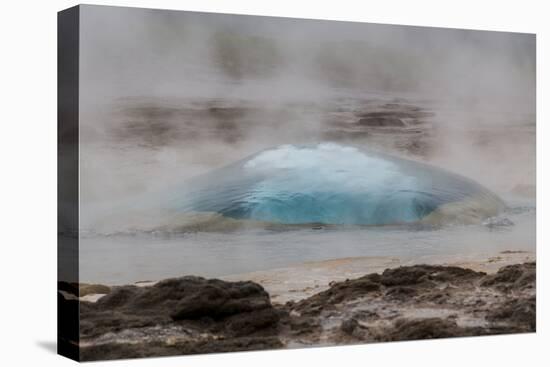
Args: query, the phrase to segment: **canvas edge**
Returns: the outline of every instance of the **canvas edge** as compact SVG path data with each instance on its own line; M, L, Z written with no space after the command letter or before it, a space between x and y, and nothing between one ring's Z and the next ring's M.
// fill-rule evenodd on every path
M57 280L57 353L68 358L80 361L79 342L79 303L78 298L66 298L62 292L68 284L79 284L79 237L78 233L79 215L79 46L80 6L75 6L58 12L57 19L57 113L58 117L57 128L58 147L57 152L57 176L58 180L57 189L57 213L58 217L57 264L58 271Z

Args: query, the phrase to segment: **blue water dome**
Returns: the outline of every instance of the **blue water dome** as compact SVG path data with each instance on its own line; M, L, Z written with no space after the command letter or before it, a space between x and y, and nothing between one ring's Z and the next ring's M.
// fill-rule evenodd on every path
M188 181L184 196L172 200L179 212L190 213L217 213L229 218L288 224L385 225L421 222L473 222L496 214L504 208L504 203L495 194L472 180L429 165L351 146L345 146L332 143L321 143L307 146L283 145L265 150L222 168L217 169Z

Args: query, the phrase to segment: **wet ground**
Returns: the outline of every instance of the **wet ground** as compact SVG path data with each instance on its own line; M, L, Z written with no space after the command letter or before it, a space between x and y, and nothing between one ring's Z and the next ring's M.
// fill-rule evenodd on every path
M536 330L536 269L534 261L525 263L502 266L497 272L487 273L463 267L435 265L400 266L350 279L330 283L326 289L309 296L302 292L302 298L284 303L272 302L269 294L260 284L250 281L231 282L190 276L165 280L152 285L136 285L111 287L107 294L91 302L80 300L81 359L88 360L202 353L347 344L530 332ZM76 287L65 284L59 296L60 303L78 302ZM501 255L513 258L530 255L509 252ZM485 266L490 270L498 260L487 259ZM91 285L81 285L81 294L90 290Z

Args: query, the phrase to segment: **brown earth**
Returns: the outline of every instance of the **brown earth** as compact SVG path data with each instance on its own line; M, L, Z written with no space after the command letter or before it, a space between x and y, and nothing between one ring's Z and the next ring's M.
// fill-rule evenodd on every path
M109 359L299 347L304 346L332 345L514 333L534 332L536 327L536 264L532 262L502 267L498 272L491 274L454 266L424 265L404 266L366 275L355 279L332 283L328 289L299 301L290 301L283 305L272 304L268 293L259 284L248 281L232 282L190 276L166 280L146 287L128 286L112 287L109 293L95 302L80 301L80 343L82 360ZM65 291L60 297L60 307L69 302L75 302L75 298Z

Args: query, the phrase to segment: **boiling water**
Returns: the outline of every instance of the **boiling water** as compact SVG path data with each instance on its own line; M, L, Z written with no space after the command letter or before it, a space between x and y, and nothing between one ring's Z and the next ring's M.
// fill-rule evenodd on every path
M511 250L535 251L535 212L534 203L505 198L510 208L493 220L482 224L435 227L420 225L368 227L304 227L292 229L247 228L226 232L203 232L172 234L164 233L144 233L82 236L80 242L80 276L82 282L97 282L109 284L124 284L145 280L154 280L191 274L212 277L290 266L310 261L359 256L391 256L406 260L410 259L420 261L425 256L450 256L459 259L473 255L498 255L500 251Z
M476 119L442 108L431 120L405 126L394 131L390 128L358 130L357 119L366 111L395 111L396 103L382 99L374 104L362 100L356 103L337 102L338 121L350 118L351 123L308 125L307 121L320 121L316 115L284 125L266 124L266 134L251 133L253 125L239 118L235 125L250 135L235 143L224 142L229 133L224 129L213 137L210 130L220 121L199 115L182 102L175 117L190 115L202 124L186 124L170 120L184 138L198 131L204 138L167 143L156 150L136 143L134 135L124 136L124 140L104 140L82 144L81 157L83 164L80 192L84 210L80 213L80 281L119 284L189 275L212 277L292 266L305 262L357 256L388 256L420 262L427 256L455 257L458 261L467 256L495 256L506 250L535 251L535 200L515 198L514 188L531 187L534 182L534 125L532 116L519 116L516 121L508 114L479 114L485 119ZM315 145L327 137L335 144ZM371 147L393 156L370 152ZM411 107L404 103L400 108L412 113ZM481 185L449 171L473 178ZM437 168L414 161L432 162ZM409 157L415 161L393 157Z
M453 220L462 223L476 221L471 217L474 213L478 219L496 214L505 206L500 199L482 186L465 178L432 166L373 152L362 151L355 147L328 143L306 146L284 145L266 150L223 168L218 169L194 179L187 185L191 188L177 189L164 207L174 207L179 212L215 212L231 218L290 224L310 223L380 225L417 222L430 215L440 217L444 215L443 221L452 220L444 213L434 214L439 208L453 203Z

